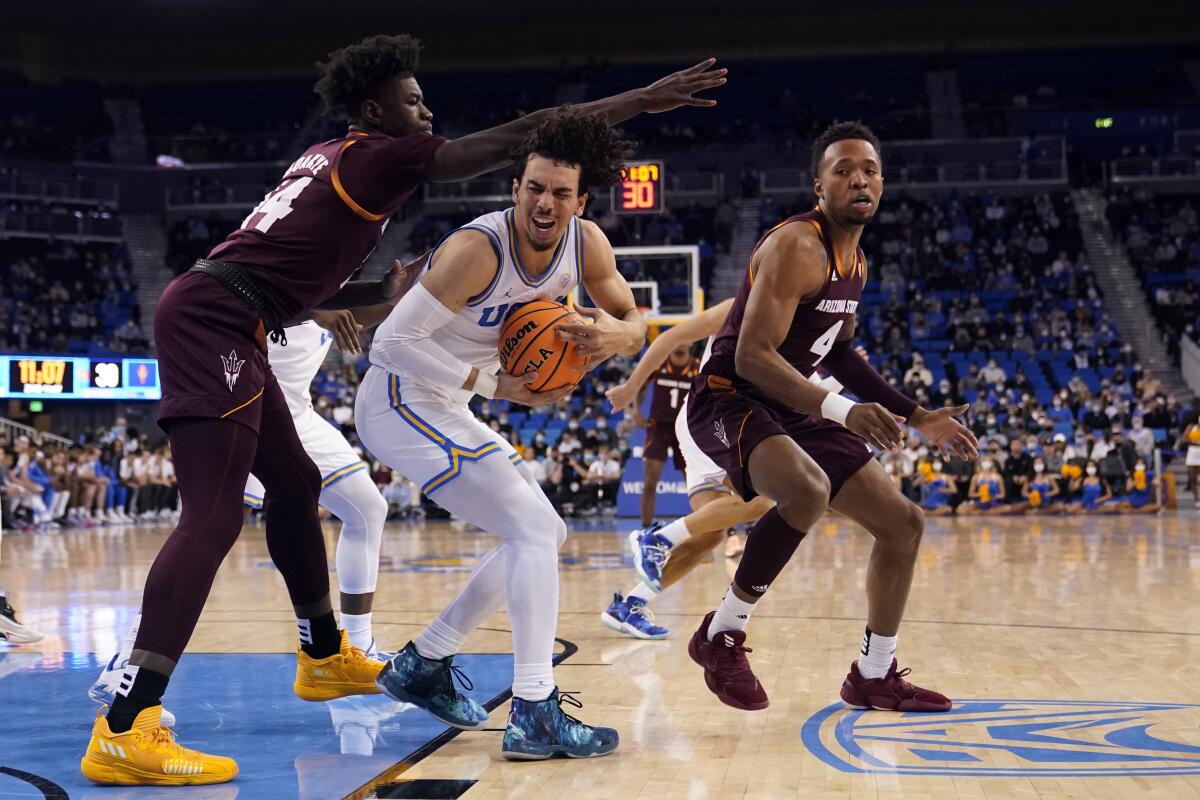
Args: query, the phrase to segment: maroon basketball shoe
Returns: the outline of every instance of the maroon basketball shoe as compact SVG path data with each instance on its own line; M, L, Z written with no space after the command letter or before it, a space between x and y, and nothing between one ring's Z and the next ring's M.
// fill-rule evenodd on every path
M888 672L883 678L872 679L866 678L860 673L857 661L853 662L851 669L841 688L840 697L846 704L856 708L898 711L944 712L952 709L952 701L940 694L914 685L903 679L911 672L908 668L897 672L897 661L893 659Z
M718 633L711 643L707 638L707 630L716 612L708 613L689 642L688 652L693 661L703 667L706 684L722 703L741 710L760 710L768 707L769 701L764 689L753 673L745 654L753 650L744 646L746 635L744 631L723 631Z

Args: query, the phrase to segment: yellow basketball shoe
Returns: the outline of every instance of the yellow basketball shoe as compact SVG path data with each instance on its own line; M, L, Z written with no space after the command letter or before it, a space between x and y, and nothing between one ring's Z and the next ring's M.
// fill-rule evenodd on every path
M171 786L225 783L239 774L238 764L231 758L206 754L179 745L170 729L160 724L162 707L158 705L144 709L138 715L129 731L117 734L111 732L102 708L97 714L87 751L79 766L83 776L92 782L103 785L148 785Z
M321 659L314 659L301 649L297 650L297 669L294 687L295 694L305 701L326 701L346 696L381 693L374 680L387 663L371 658L361 650L350 645L346 630L341 630L340 653Z

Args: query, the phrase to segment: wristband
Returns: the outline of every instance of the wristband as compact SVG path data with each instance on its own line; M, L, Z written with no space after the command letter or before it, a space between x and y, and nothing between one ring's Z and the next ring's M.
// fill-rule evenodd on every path
M825 397L821 405L820 412L823 418L845 425L848 413L857 404L837 393L830 392Z
M496 390L498 385L498 380L497 375L478 371L472 390L476 394L488 399L494 399Z

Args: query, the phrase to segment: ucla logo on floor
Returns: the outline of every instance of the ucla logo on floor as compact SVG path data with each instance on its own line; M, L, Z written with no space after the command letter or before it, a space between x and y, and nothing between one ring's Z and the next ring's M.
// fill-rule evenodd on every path
M821 761L846 773L996 777L1072 777L1200 775L1200 706L1168 703L1019 700L960 701L950 713L887 713L856 711L839 703L824 708L805 721L801 734L805 747Z

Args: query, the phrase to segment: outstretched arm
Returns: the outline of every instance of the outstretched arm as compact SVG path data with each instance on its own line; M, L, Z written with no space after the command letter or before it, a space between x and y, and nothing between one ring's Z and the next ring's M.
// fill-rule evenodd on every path
M399 300L415 283L429 254L428 251L407 264L403 264L398 260L394 260L393 267L378 281L349 281L331 296L317 304L316 308L326 310L357 309L386 304L393 307ZM388 316L385 311L374 324Z
M500 168L511 162L510 151L521 142L555 110L544 108L502 125L446 142L438 148L427 168L426 178L434 182L452 182L465 180ZM709 107L716 105L716 101L695 97L697 93L724 85L726 69L713 69L716 59L710 58L690 68L671 74L648 86L576 106L580 111L603 117L609 125L615 125L641 113L656 113L668 111L682 106Z
M614 408L623 408L635 400L650 377L664 363L671 352L680 345L688 345L717 333L724 322L733 303L733 298L721 302L686 320L663 331L647 349L626 381L610 389L606 394Z

